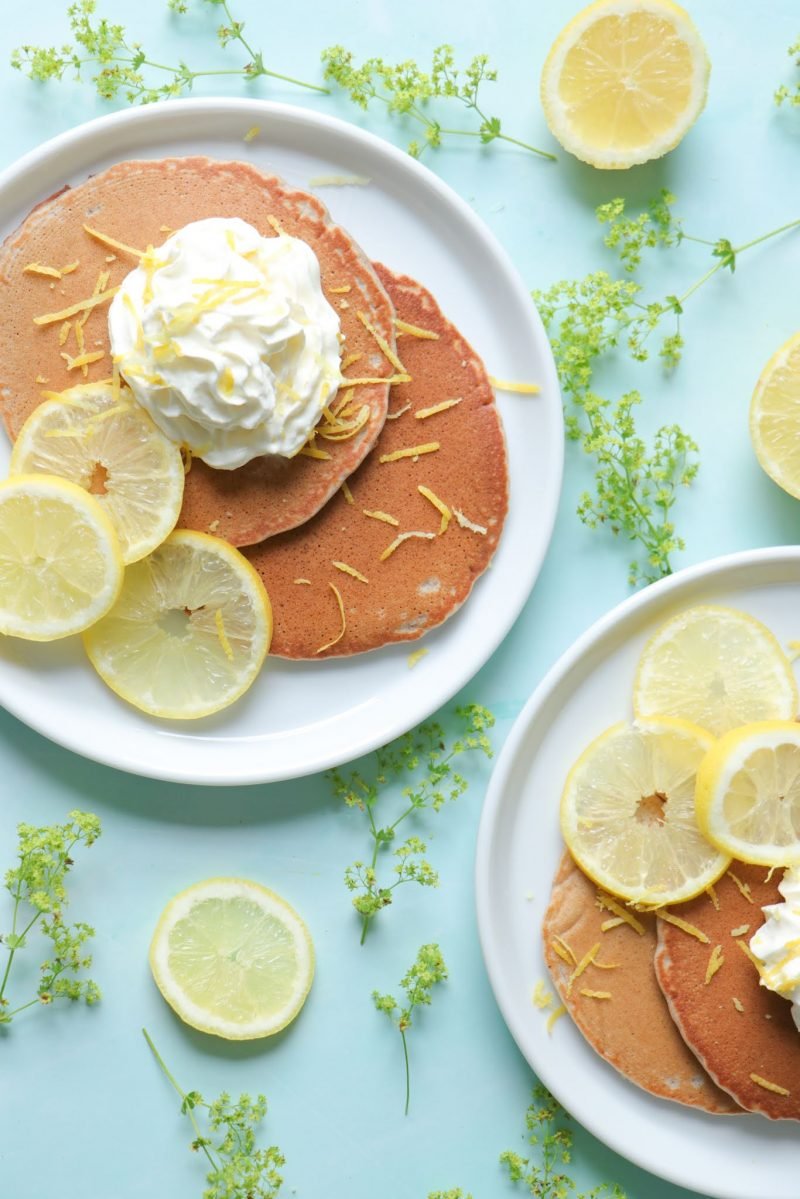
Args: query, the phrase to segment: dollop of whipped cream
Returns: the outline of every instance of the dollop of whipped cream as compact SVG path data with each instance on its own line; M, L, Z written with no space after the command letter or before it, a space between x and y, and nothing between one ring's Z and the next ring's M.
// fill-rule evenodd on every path
M164 434L216 469L234 469L261 455L293 456L302 447L340 383L339 318L322 292L319 262L307 242L284 234L266 238L240 218L210 218L190 223L144 255L139 265L125 277L110 307L109 326L112 354L123 378Z
M792 1015L796 1026L800 1031L800 866L787 869L778 888L785 902L766 906L763 910L766 918L764 923L750 939L750 949L763 965L761 981L762 985L792 1001Z

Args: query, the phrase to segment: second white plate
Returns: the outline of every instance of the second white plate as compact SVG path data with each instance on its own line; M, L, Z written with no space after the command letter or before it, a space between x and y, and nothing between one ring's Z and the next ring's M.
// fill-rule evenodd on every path
M532 1006L531 993L537 980L548 980L539 934L556 866L563 851L558 818L559 801L567 771L584 747L612 722L630 717L634 671L642 647L658 625L677 610L697 603L716 602L743 609L766 623L783 645L800 637L800 549L792 547L752 551L723 558L680 572L631 598L593 626L553 668L521 713L495 766L481 821L476 864L476 897L483 954L494 992L508 1027L534 1071L577 1120L608 1145L637 1164L670 1181L720 1199L797 1199L800 1170L800 1140L794 1122L772 1123L758 1116L716 1117L650 1096L620 1075L592 1050L566 1015L547 1034L545 1014Z
M560 490L563 444L560 395L549 345L530 297L503 250L466 204L426 168L383 141L341 121L283 105L247 100L186 100L125 111L100 119L52 140L0 176L0 238L11 231L37 201L61 188L124 158L205 154L221 159L245 159L303 189L317 176L360 176L370 179L368 186L327 187L319 192L337 220L354 235L368 255L425 283L496 376L540 382L540 397L498 397L509 448L510 512L496 557L460 613L423 639L429 654L411 671L406 662L413 645L396 646L354 658L299 664L271 660L248 694L228 711L204 721L179 725L148 719L113 697L88 666L79 641L45 646L4 639L0 645L0 702L15 715L56 742L112 766L158 778L210 784L264 782L311 773L358 756L411 728L452 697L482 666L511 627L531 591L551 535ZM9 449L0 435L0 477L5 473ZM246 144L244 134L256 125L260 135Z

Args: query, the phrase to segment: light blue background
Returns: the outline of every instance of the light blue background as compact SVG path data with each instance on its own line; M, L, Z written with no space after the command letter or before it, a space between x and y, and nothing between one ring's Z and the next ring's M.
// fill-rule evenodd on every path
M439 891L404 890L360 950L357 924L341 881L345 865L368 851L362 816L339 809L324 778L237 790L195 790L134 779L78 759L1 715L0 867L11 864L16 821L52 822L77 805L101 815L105 834L74 871L73 914L97 925L94 974L105 990L101 1007L29 1012L0 1037L0 1194L8 1198L193 1199L202 1192L203 1164L188 1151L190 1132L138 1031L145 1024L186 1088L266 1091L271 1106L263 1136L287 1154L285 1194L315 1199L424 1199L430 1190L460 1185L477 1199L513 1194L496 1161L503 1148L523 1149L523 1119L532 1080L495 1007L480 957L472 899L473 842L489 770L477 763L468 770L472 786L457 806L421 824L443 882ZM697 127L669 158L629 173L596 172L562 153L556 166L500 145L479 153L467 140L428 157L429 164L471 203L506 246L530 288L611 264L592 216L594 205L618 194L644 201L665 185L677 193L687 232L743 242L800 215L800 112L774 109L772 92L795 75L785 49L800 31L796 0L688 0L714 63L708 106ZM800 232L743 257L734 277L722 273L686 305L684 362L668 381L654 365L609 364L602 381L611 394L640 386L647 398L642 427L678 420L702 443L702 473L676 509L688 543L676 566L750 546L795 542L800 508L758 471L749 444L745 419L752 387L766 358L800 325ZM264 1044L234 1046L193 1033L174 1019L150 981L145 954L154 923L167 898L191 882L219 873L262 879L296 904L312 928L318 955L318 974L305 1011L288 1032ZM320 49L339 40L361 55L426 57L440 41L454 42L459 59L487 50L501 73L486 102L510 133L550 147L537 96L540 66L555 34L579 6L576 0L496 0L476 15L459 0L387 0L279 5L233 0L251 41L278 70L314 79ZM573 512L589 474L577 451L568 447L564 493L553 544L535 592L508 639L464 693L496 711L498 749L527 696L552 662L590 622L627 595L628 545L583 529ZM0 167L56 133L110 109L78 84L35 86L4 65L13 45L66 39L65 0L5 1L0 59ZM404 1120L400 1040L371 1006L370 991L393 989L422 941L439 940L452 974L411 1034L412 1106ZM230 66L212 38L218 14L195 1L188 17L171 18L161 0L109 0L103 11L122 20L157 58ZM631 1199L679 1199L685 1193L634 1168L579 1131L573 1172L582 1185L619 1181ZM402 145L410 138L376 109L365 117L343 100L277 86L215 80L195 94L255 94L304 104L354 120ZM689 286L707 267L704 248L685 244L649 273L654 297Z

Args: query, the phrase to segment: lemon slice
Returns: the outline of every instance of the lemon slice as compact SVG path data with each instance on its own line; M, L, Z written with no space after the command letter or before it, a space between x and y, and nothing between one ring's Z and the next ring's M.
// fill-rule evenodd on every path
M176 719L195 719L217 711L236 701L254 681L269 647L272 630L271 604L259 576L241 553L222 540L194 531L178 530L147 558L127 568L121 596L108 615L85 634L84 643L91 662L106 683L122 698L151 715Z
M12 453L10 469L11 475L42 472L69 479L94 495L117 530L124 561L128 564L145 556L166 538L178 519L183 497L184 471L179 448L161 433L145 411L132 401L131 393L125 388L116 396L110 383L85 384L64 392L61 399L46 401L37 407L21 429Z
M675 147L700 114L705 104L710 66L704 45L686 10L668 0L600 0L579 12L558 35L544 64L541 80L541 98L547 123L556 139L576 157L599 168L622 169L656 158Z
M645 646L635 676L633 702L637 718L658 715L685 718L719 735L730 729L752 721L773 719L790 720L798 713L798 692L791 666L773 634L750 614L713 604L687 609L665 623Z
M97 502L76 484L46 475L27 475L0 482L0 633L37 641L49 641L80 632L107 613L120 593L124 568L114 527Z
M729 856L711 845L700 832L695 816L695 783L698 767L715 741L706 731L685 721L659 719L613 725L589 745L570 771L561 800L561 828L568 849L582 870L601 887L631 902L659 906L689 900L714 882L728 868Z
M228 1039L254 1039L278 1033L296 1017L309 993L314 971L314 951L308 929L296 911L278 895L253 881L231 878L213 878L185 889L167 905L155 929L149 956L154 979L165 999L184 1022L204 1032Z
M767 721L753 723L730 731L717 742L702 763L697 778L696 807L698 822L706 837L723 851L746 863L783 866L800 863L800 724L792 721Z
M750 433L753 446L760 465L777 484L796 498L800 498L800 332L788 340L771 358L762 372L753 395L750 410Z

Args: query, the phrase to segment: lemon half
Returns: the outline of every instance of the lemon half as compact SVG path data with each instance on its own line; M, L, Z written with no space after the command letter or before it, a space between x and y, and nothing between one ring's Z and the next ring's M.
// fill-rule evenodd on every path
M578 759L567 778L561 801L561 828L567 846L578 865L596 884L630 902L659 906L689 900L714 882L726 869L731 858L704 839L695 817L695 786L698 767L715 742L706 731L685 721L659 719L614 725L592 742Z
M0 483L0 633L37 641L48 641L81 632L108 612L119 594L123 578L123 563L115 530L96 500L75 484L47 475L23 475Z
M541 80L541 98L547 123L556 139L576 157L599 168L622 169L659 157L676 146L705 106L710 66L703 42L687 11L669 0L598 0L577 14L559 34L544 63Z
M662 625L643 649L636 673L633 700L636 717L665 716L687 719L717 735L740 725L757 720L791 720L798 712L798 693L792 667L772 632L746 612L717 605L700 605L682 611Z
M800 724L794 722L770 721L753 723L731 731L719 740L704 760L698 774L696 800L698 822L705 835L723 851L745 862L773 866L785 866L800 863Z
M314 951L308 929L296 911L278 895L255 882L234 878L214 878L185 889L166 906L154 932L149 957L154 979L165 999L184 1022L202 1031L228 1039L254 1039L278 1033L299 1013L309 991L314 974Z
M221 710L239 698L255 680L268 650L272 632L271 605L259 575L240 552L221 539L194 531L180 530L170 535L150 556L128 567L120 597L108 615L84 634L84 642L90 661L107 684L122 698L151 715L175 719L194 719Z

